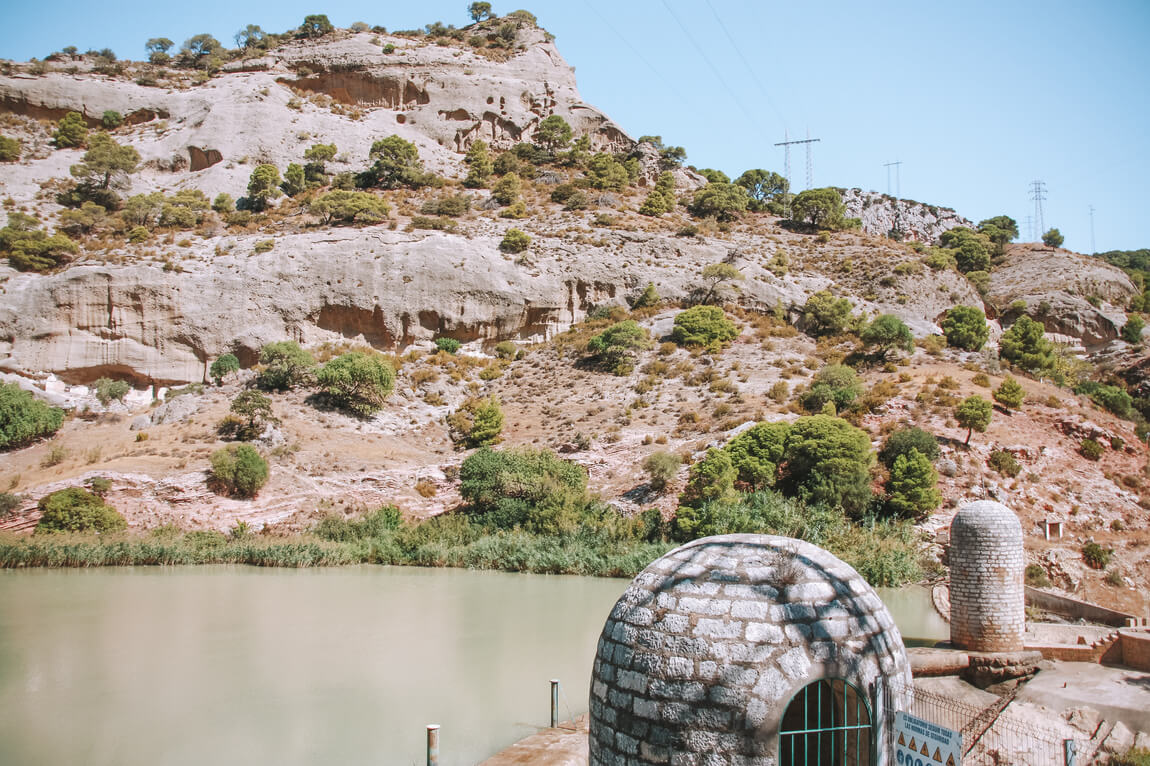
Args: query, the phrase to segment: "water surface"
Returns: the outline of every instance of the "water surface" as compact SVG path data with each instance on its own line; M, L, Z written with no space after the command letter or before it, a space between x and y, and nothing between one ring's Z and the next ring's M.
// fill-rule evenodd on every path
M589 676L597 638L609 610L627 585L627 580L376 566L298 570L213 566L0 571L0 764L78 764L130 766L186 766L206 764L423 764L426 723L441 723L441 765L473 764L549 723L549 678L562 680L561 717L586 711ZM943 638L947 632L922 589L882 592L906 637Z

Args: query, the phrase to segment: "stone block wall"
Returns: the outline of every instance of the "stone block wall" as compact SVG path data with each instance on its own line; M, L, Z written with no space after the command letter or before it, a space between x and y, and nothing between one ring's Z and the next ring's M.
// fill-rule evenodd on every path
M1000 652L1022 650L1025 627L1024 554L1021 526L1016 516L1002 504L991 501L979 501L963 506L952 521L949 555L950 575L951 641L958 647L973 651Z
M909 663L897 627L875 592L853 569L822 549L790 538L735 534L695 541L657 560L635 579L613 609L599 640L590 690L590 764L604 766L648 764L774 766L779 749L779 722L794 693L819 678L841 678L854 686L868 701L873 721L882 721L880 685L884 678L897 678L900 689L910 685Z

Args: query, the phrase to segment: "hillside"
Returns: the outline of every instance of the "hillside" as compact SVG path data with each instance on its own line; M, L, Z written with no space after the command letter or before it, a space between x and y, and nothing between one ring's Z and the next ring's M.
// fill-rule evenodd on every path
M823 366L851 360L861 373L867 406L849 412L877 448L895 428L915 425L939 436L942 507L919 526L929 535L945 526L957 505L975 498L1000 498L1022 517L1030 554L1059 588L1142 612L1150 576L1150 484L1134 414L1122 420L1068 389L1088 379L1113 383L1102 363L1120 356L1131 369L1145 356L1119 337L1137 287L1119 268L1063 250L1009 242L984 270L955 268L955 248L935 247L944 232L976 225L953 210L849 189L841 197L843 221L827 226L785 217L776 198L731 214L699 212L699 191L733 185L707 179L652 140L638 141L585 101L549 34L522 17L496 46L490 38L504 27L483 21L459 36L342 30L234 56L214 70L124 62L114 69L87 56L55 62L9 63L0 79L0 133L21 141L21 157L1 165L0 189L9 230L26 215L76 240L75 256L40 272L0 264L0 374L72 413L55 438L0 454L0 483L23 502L0 528L29 530L38 519L37 498L96 476L112 480L106 499L139 531L164 526L229 530L239 522L278 533L305 532L328 513L350 514L394 502L411 518L433 517L460 505L458 469L467 452L454 443L447 419L470 398L496 396L506 416L501 445L547 447L587 468L590 489L629 517L652 506L673 515L692 463L754 421L792 421L804 413L797 400ZM253 383L264 345L289 339L313 350L322 363L352 348L387 357L399 371L395 389L380 412L364 419L330 408L304 388L271 395L279 424L256 442L273 463L270 482L253 501L222 497L210 489L207 456L224 443L216 429L234 397ZM1019 376L1028 398L1013 415L1001 409L967 449L952 412L958 400L998 388L1007 369L996 354L997 339L1025 314L1064 346L1056 369ZM126 118L109 133L116 144L137 150L139 162L92 225L76 224L73 172L91 146L55 147L59 121L74 110L94 133L109 110ZM721 304L738 325L739 337L726 348L684 349L669 342L675 315L699 301ZM652 339L622 376L587 362L589 337L630 316ZM306 187L254 206L249 183L257 166L302 167L310 147L336 146ZM411 143L418 154L419 182L365 185L377 143L392 135ZM858 332L882 313L905 321L918 346L885 362L863 355ZM979 353L946 347L941 320L956 305L979 307L989 320L990 344ZM316 204L327 194L354 189L388 205L375 220L328 221ZM854 321L818 338L806 308L820 290L849 299ZM682 455L685 463L666 491L652 490L642 461L656 450ZM1114 549L1118 585L1083 564L1079 548L1090 538ZM127 380L135 389L124 401L101 405L88 386L99 378ZM467 183L476 142L485 141L497 166L482 183ZM662 176L670 179L673 205L657 216L640 212ZM554 116L584 140L547 149L544 121ZM1070 538L1046 544L1034 534L1046 516L1069 519ZM244 369L218 387L210 384L209 365L230 352ZM995 450L1013 454L1022 470L1007 478L987 464ZM704 268L731 265L740 275L710 293ZM130 199L154 194L155 217L132 221ZM526 233L531 244L516 254L502 244L513 228ZM1109 446L1098 462L1080 454L1086 437ZM514 173L519 182L513 202L499 200L498 185ZM651 284L659 305L628 311ZM460 354L435 353L435 339L463 342ZM511 340L522 357L498 359L496 345ZM871 481L879 493L889 477L875 467ZM897 221L905 241L887 238Z

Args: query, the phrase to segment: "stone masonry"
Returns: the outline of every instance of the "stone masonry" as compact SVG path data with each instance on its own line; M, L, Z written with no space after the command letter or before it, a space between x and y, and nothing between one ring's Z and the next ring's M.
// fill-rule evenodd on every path
M694 540L654 562L636 577L610 613L599 640L590 693L590 763L594 766L627 766L643 764L775 766L779 751L779 723L792 696L807 684L822 678L840 678L855 686L868 701L872 722L882 721L881 681L894 678L898 690L911 686L910 668L900 633L879 597L857 572L825 550L791 538L757 535L729 535ZM875 726L878 752L883 752L882 726Z
M991 501L978 501L966 505L955 515L951 527L949 558L950 572L951 642L960 648L973 651L1010 652L1022 650L1025 627L1024 554L1022 531L1018 518L1004 505Z

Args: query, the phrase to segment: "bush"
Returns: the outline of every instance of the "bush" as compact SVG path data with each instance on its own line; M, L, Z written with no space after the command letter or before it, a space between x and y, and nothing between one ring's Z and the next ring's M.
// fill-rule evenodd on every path
M977 395L973 395L963 400L957 407L955 411L955 418L960 427L967 428L968 432L965 442L968 446L973 430L983 434L990 424L992 416L992 407L991 403Z
M279 423L273 412L270 399L256 390L249 389L241 392L234 398L230 406L230 414L218 425L218 433L227 438L234 438L246 441L257 438L267 423Z
M647 331L633 320L624 320L611 326L588 341L587 351L598 364L618 375L628 374L632 369L637 352L650 345Z
M271 342L262 347L259 361L264 367L256 379L259 386L267 390L285 391L310 380L314 373L315 361L311 354L302 348L294 341Z
M321 539L333 542L351 542L381 537L399 528L403 521L402 513L394 506L384 506L376 510L366 513L359 519L346 519L341 516L330 515L321 520L313 529L313 533Z
M1042 241L1047 247L1056 248L1061 247L1064 241L1064 237L1057 228L1053 228L1042 234Z
M98 495L80 488L69 488L54 492L40 499L38 507L42 515L36 527L36 532L80 532L93 531L99 533L112 532L124 529L127 525L123 516L110 506L106 505Z
M458 217L469 211L471 201L469 196L465 194L457 194L434 200L430 200L422 205L420 212L426 215Z
M694 216L700 218L714 217L719 221L731 221L738 218L738 214L746 210L750 201L746 191L743 187L730 183L709 183L697 191L688 206L688 211Z
M630 181L630 177L626 167L613 156L609 154L599 153L589 159L587 165L587 177L590 187L601 190L620 190L626 187Z
M57 129L53 138L55 145L59 148L70 148L82 146L87 141L88 129L83 117L79 112L69 111L57 124Z
M1023 315L1004 333L1000 340L1000 352L1002 357L1027 370L1036 371L1052 369L1056 363L1053 344L1044 337L1044 325Z
M648 473L650 488L659 493L666 487L667 483L677 475L681 462L680 456L672 453L659 451L648 456L644 461L643 466Z
M912 448L932 462L938 459L940 452L937 438L932 434L920 428L910 427L892 432L887 438L878 454L879 460L889 468L899 456L908 453Z
M524 232L516 228L511 228L506 233L499 246L501 251L514 254L523 252L528 248L531 242L531 238Z
M250 176L247 188L248 202L250 207L255 210L264 210L268 205L269 201L278 197L283 193L280 188L282 181L278 169L275 165L267 164L260 164L255 168Z
M112 401L121 401L131 389L130 385L125 381L106 378L99 378L92 385L97 399L101 405L106 406Z
M1020 473L1022 468L1013 454L1005 450L995 450L991 452L988 461L988 465L994 470L1000 474L1011 478L1015 477Z
M996 401L1008 410L1014 409L1018 409L1021 405L1025 398L1025 393L1021 385L1013 376L1007 375L1001 384L992 394L995 401Z
M504 423L504 417L499 400L494 396L487 398L469 398L453 413L446 418L454 440L470 447L482 447L496 443Z
M19 160L22 152L22 143L17 139L0 135L0 162L13 162Z
M394 387L395 373L390 364L377 356L358 352L349 352L331 360L320 369L316 376L317 382L328 396L340 407L360 416L368 416L381 409L386 398Z
M844 228L847 222L845 205L840 194L835 188L824 188L808 189L801 192L793 199L792 210L795 220L806 222L818 229L829 230Z
M239 371L240 367L238 359L235 355L229 353L222 355L212 363L209 369L209 374L216 386L220 386L224 377Z
M738 331L733 322L729 320L721 308L714 306L701 306L692 307L676 315L671 336L672 340L681 346L709 346L714 343L724 343L737 337Z
M255 448L247 444L232 444L213 452L210 457L212 481L217 491L230 495L246 498L255 497L261 487L267 482L269 474L268 464Z
M501 359L513 359L517 356L518 350L516 344L511 341L500 341L494 348L495 355Z
M989 238L985 235L965 227L955 227L942 233L939 240L944 248L950 250L954 255L958 270L963 273L978 272L986 272L990 266L990 252L993 246Z
M519 199L522 188L521 180L518 174L514 172L507 172L493 187L491 196L502 205L506 206L514 203Z
M538 530L568 526L572 516L580 516L587 506L585 469L575 464L561 459L548 450L537 450L527 447L501 451L482 447L462 462L460 469L460 491L471 512L481 517L485 523L497 528L523 527Z
M435 340L435 345L438 350L451 354L455 354L458 352L462 345L460 341L456 339L448 337L440 337Z
M315 199L309 206L309 211L322 217L325 223L341 222L346 223L376 223L386 218L389 212L389 206L383 199L368 192L337 189L324 194Z
M851 320L851 311L853 307L850 301L845 298L835 298L829 291L823 290L810 295L804 306L804 321L812 335L819 336L835 334L846 329Z
M1126 322L1121 329L1121 335L1122 339L1129 343L1133 344L1140 343L1142 332L1145 326L1145 322L1142 317L1136 314L1132 314L1128 318Z
M809 502L840 508L849 515L858 516L864 511L871 499L869 470L872 459L870 440L866 433L842 419L825 415L814 415L800 418L792 424L786 440L782 472L779 483L785 494L798 496Z
M12 514L23 503L23 499L18 495L7 492L0 492L0 518L4 518Z
M1103 446L1098 441L1088 438L1083 440L1080 446L1080 453L1086 458L1092 461L1097 461L1102 457L1104 450Z
M115 110L107 110L102 113L101 124L107 130L113 130L124 124L124 116Z
M890 470L890 478L887 484L886 510L893 516L917 521L924 518L941 503L941 495L935 487L937 480L937 473L931 464L931 460L912 446L906 451L896 457Z
M1044 568L1038 564L1028 564L1025 569L1025 584L1032 587L1040 588L1049 587L1051 583Z
M1082 548L1082 553L1085 563L1092 568L1100 570L1106 568L1109 564L1114 553L1113 549L1104 548L1096 542L1090 541L1085 544Z
M664 172L659 177L654 188L649 194L638 211L644 215L658 217L673 210L677 202L674 190L674 178L670 172Z
M975 307L967 306L955 306L948 311L946 316L941 323L947 340L948 345L970 351L979 351L988 339L989 332L983 311Z
M914 339L910 330L902 320L892 314L885 314L879 316L861 332L860 337L865 346L877 348L881 356L885 357L891 349L901 349L909 353L913 352L914 346Z
M863 388L857 374L852 368L842 365L828 365L820 370L813 379L811 387L800 396L800 404L810 413L821 413L828 402L833 402L837 413L845 412L855 401L862 392Z
M15 384L0 383L0 451L22 446L38 438L53 434L62 426L64 415L63 410L49 406Z

